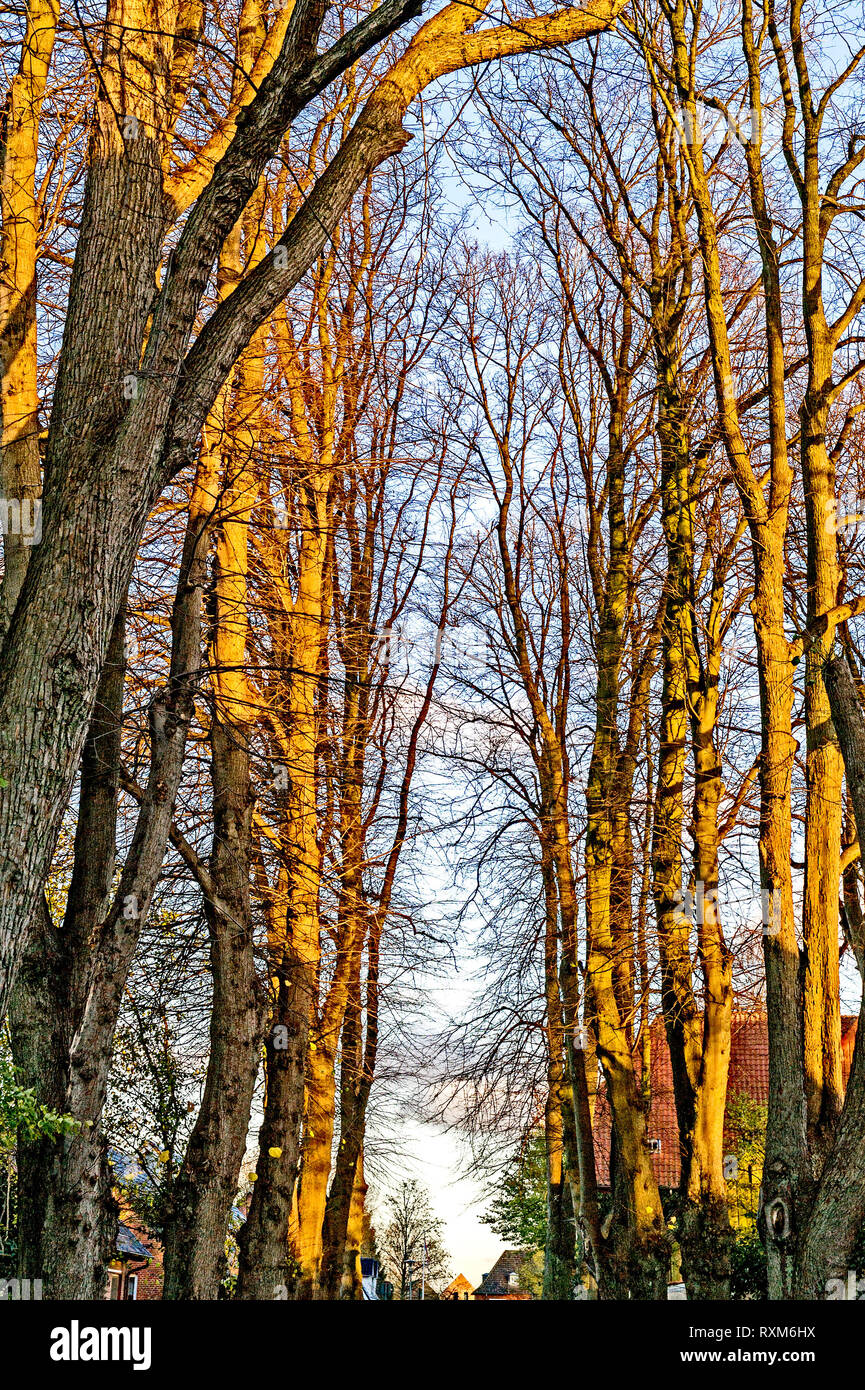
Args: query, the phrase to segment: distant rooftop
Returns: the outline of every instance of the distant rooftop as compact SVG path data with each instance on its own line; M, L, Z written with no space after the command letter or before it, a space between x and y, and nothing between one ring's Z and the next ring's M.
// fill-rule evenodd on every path
M125 1257L150 1260L153 1253L138 1239L127 1225L119 1222L116 1243L116 1250Z
M504 1250L495 1263L492 1270L485 1275L481 1283L474 1291L475 1298L502 1299L509 1296L526 1298L532 1296L525 1290L521 1289L520 1276L524 1264L531 1259L532 1252L527 1250Z

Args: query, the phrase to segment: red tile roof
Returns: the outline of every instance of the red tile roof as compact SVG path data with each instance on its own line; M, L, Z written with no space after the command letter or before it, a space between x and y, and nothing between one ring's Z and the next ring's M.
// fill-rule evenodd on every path
M652 1154L653 1167L660 1186L675 1188L679 1184L680 1168L679 1141L670 1057L663 1019L658 1016L651 1025L651 1101L647 1127L648 1141L660 1140L660 1151ZM728 1102L740 1094L762 1104L768 1102L768 1035L766 1014L737 1013L732 1019ZM603 1083L598 1092L595 1112L594 1137L598 1182L601 1187L609 1187L610 1114ZM842 1066L845 1086L849 1076L856 1034L857 1018L845 1016L842 1020ZM641 1051L637 1048L636 1066L641 1067Z

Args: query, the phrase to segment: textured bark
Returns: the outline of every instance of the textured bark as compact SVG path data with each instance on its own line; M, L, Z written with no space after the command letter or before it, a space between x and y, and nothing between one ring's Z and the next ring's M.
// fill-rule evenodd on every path
M176 1299L216 1299L224 1272L226 1235L245 1151L254 1088L259 1066L264 1003L256 969L250 889L253 803L249 754L253 704L247 678L249 526L259 487L254 460L264 376L265 335L258 331L234 373L232 410L227 421L222 410L212 422L217 454L202 470L209 479L220 477L221 496L209 498L217 524L213 585L214 624L209 663L212 674L213 709L210 727L213 836L204 904L209 933L213 990L207 1072L201 1104L180 1170L171 1187L171 1212L165 1232L165 1297ZM220 291L240 277L244 252L252 259L260 258L259 232L263 200L259 193L246 213L246 247L238 225L229 239L220 262Z
M331 475L328 467L320 468L311 452L304 460L307 471L301 485L303 525L295 596L285 598L290 617L289 646L279 655L285 664L285 688L291 690L284 759L289 776L288 805L282 835L290 856L285 915L271 944L271 977L277 981L276 999L266 1046L266 1100L256 1165L257 1179L242 1236L238 1296L242 1298L274 1297L273 1288L295 1282L289 1248L289 1224L301 1151L304 1096L310 1026L316 1016L319 958L319 900L321 857L317 828L316 744L318 733L317 689L322 670L323 642L329 608L326 566L330 551ZM287 1047L273 1045L276 1039L289 1041Z
M52 1200L45 1210L41 1240L51 1259L40 1271L51 1298L99 1298L104 1295L105 1266L112 1253L116 1219L100 1122L107 1092L117 1018L135 948L162 867L193 708L200 661L200 594L204 576L205 508L192 504L173 612L171 665L166 686L155 694L149 713L151 759L149 776L127 858L115 889L116 805L120 768L120 731L122 710L124 613L117 618L82 761L81 803L75 845L75 859L61 939L64 956L64 996L54 1001L64 1027L63 1109L78 1121L80 1128L51 1149L43 1149L49 1173L32 1174L37 1188L51 1187ZM42 949L37 939L26 954Z
M662 1005L671 1059L679 1135L682 1209L678 1234L684 1276L691 1298L728 1298L730 1227L723 1170L723 1147L732 1006L732 962L722 934L718 896L718 808L722 789L721 768L715 741L721 652L725 567L739 538L739 530L716 561L703 657L695 605L693 501L703 470L691 460L686 407L681 391L679 345L660 315L661 295L654 301L659 393L659 430L662 447L662 513L667 546L667 570L663 656L662 716L653 836L653 869L662 971ZM692 812L694 913L703 986L702 1018L692 971L691 920L682 910L684 783L687 735L690 728L695 783Z
M41 111L54 44L59 7L56 0L31 0L27 8L27 21L18 72L12 80L0 121L0 371L0 418L2 422L0 477L4 504L17 503L17 525L14 511L4 517L4 572L0 594L0 613L4 632L18 599L34 538L35 503L41 494L41 467L38 437L37 327L37 237L40 212L35 184Z
M692 823L694 843L693 868L698 890L696 907L698 950L703 981L703 1012L695 1100L693 1133L682 1172L688 1176L683 1188L687 1200L680 1235L684 1276L690 1293L698 1299L729 1299L731 1229L723 1167L723 1154L733 1006L732 957L724 939L718 893L720 835L717 813L722 792L721 764L716 742L717 699L723 632L719 619L723 594L723 574L717 574L708 625L709 650L705 666L696 659L689 685L695 776Z
M336 1056L352 978L363 946L366 924L363 896L364 835L362 801L369 692L371 573L376 540L368 534L362 552L347 528L351 559L343 619L350 631L340 634L345 673L337 771L332 772L330 792L339 807L340 882L336 927L334 971L322 998L311 999L309 1054L306 1067L305 1119L298 1204L299 1298L319 1297L324 1225L336 1114ZM331 337L326 307L336 256L335 247L315 288L322 380L318 421L301 419L302 371L295 366L296 396L295 418L302 440L317 434L321 442L317 459L307 445L307 466L317 481L309 489L309 507L318 548L303 547L318 589L312 628L304 604L314 595L311 583L299 588L294 613L295 664L310 672L305 682L311 697L328 674L325 634L339 583L336 558L335 492L349 493L355 485L349 472L337 481L333 463L346 442L338 433L340 377L346 400L351 393L345 364L352 351L353 304L350 300L338 332ZM299 776L309 784L309 802L314 807L318 778L311 749L301 753L300 764L292 754L292 778L297 789ZM320 849L308 845L308 864L294 867L311 883L320 875ZM364 257L352 275L368 286ZM314 937L310 933L308 949L319 955L318 922ZM298 739L297 696L292 721L292 738Z
M304 963L297 959L287 941L276 964L271 966L278 981L277 995L265 1041L266 1103L256 1163L257 1176L246 1221L238 1237L240 1250L237 1297L246 1301L279 1298L281 1289L295 1286L296 1266L289 1248L289 1230L299 1160L310 1005L316 983Z
M823 1299L829 1296L828 1279L846 1279L853 1255L853 1250L865 1216L865 1149L861 1138L865 1129L865 1000L859 1015L854 1055L843 1109L822 1173L798 1255L795 1288L798 1298ZM832 718L842 751L847 782L853 806L860 844L865 842L865 716L853 676L845 656L835 654L826 661L822 670Z
M300 1130L310 1034L317 1012L320 947L318 912L322 853L318 842L316 752L318 733L317 691L323 669L324 637L330 615L331 493L330 456L318 462L301 402L292 406L296 414L296 437L306 471L298 488L303 519L295 595L284 596L289 619L288 647L281 654L286 689L291 691L285 735L285 764L289 779L288 802L282 834L289 861L284 920L271 947L271 975L280 981L272 1025L285 1027L292 1040L282 1059L268 1040L266 1107L260 1133L256 1183L243 1236L239 1296L261 1297L249 1292L263 1280L288 1284L288 1224L303 1138ZM307 1017L298 1019L302 1007Z
M319 1295L324 1223L336 1116L336 1084L335 1039L316 1024L306 1069L305 1128L298 1207L299 1227L298 1255L301 1271L298 1298L313 1298Z
M83 753L72 873L62 925L57 928L45 903L28 941L9 1011L13 1057L42 1104L60 1112L69 1112L73 1042L83 1014L93 962L91 947L94 924L110 906L116 855L116 824L124 675L125 607L116 620ZM116 1217L103 1145L98 1134L85 1134L54 1142L43 1140L33 1144L22 1137L18 1143L19 1205L18 1263L20 1277L41 1278L49 1295L58 1296L70 1288L78 1298L101 1297L104 1290L104 1267L113 1250ZM80 1260L75 1246L79 1240L82 1247Z
M47 903L43 902L25 951L10 1006L9 1023L12 1057L25 1085L34 1088L40 1103L60 1113L65 1107L72 1025L69 991L69 958L62 931L54 925ZM44 1280L51 1264L52 1216L56 1190L53 1170L57 1155L57 1145L49 1140L29 1141L23 1135L18 1138L16 1154L18 1178L17 1205L17 1277Z
M331 167L292 224L284 267L237 288L230 311L215 314L184 365L184 355L215 255L245 205L292 117L355 56L407 18L406 11L387 3L322 58L311 55L316 33L293 34L186 224L156 306L156 277L163 242L161 113L166 109L172 35L129 0L121 0L109 13L85 198L47 445L42 543L35 548L0 663L0 752L7 784L0 790L0 822L7 851L0 873L0 1015L5 1009L28 923L38 899L81 751L111 628L150 508L172 467L188 460L206 416L233 362L259 324L306 270L369 170L405 143L397 107L388 123L377 110L348 139ZM137 138L124 141L117 111L139 121Z
M324 1216L320 1286L322 1298L336 1298L341 1287L349 1243L351 1206L361 1164L366 1112L374 1076L378 1037L378 970L380 929L373 924L370 932L366 989L366 1034L362 1035L362 1000L359 973L351 981L342 1034L340 1079L340 1139Z
M754 561L754 591L751 607L757 646L761 712L761 764L760 875L765 917L764 950L769 1041L769 1109L762 1193L763 1228L766 1234L770 1297L790 1295L797 1226L796 1208L800 1186L807 1177L805 1110L802 1082L802 1023L800 1002L799 953L794 919L790 864L792 767L797 745L792 733L793 652L785 634L784 591L785 567L784 545L792 477L787 450L785 414L785 368L778 253L763 191L759 139L746 145L750 195L760 247L765 308L764 323L768 368L768 401L770 433L770 476L766 489L758 481L741 427L724 300L718 234L698 121L693 49L686 28L686 6L679 0L668 14L677 99L695 139L682 147L697 215L706 314L721 435L750 532ZM760 110L759 71L749 60L752 108Z
M865 913L863 909L861 889L861 857L854 813L848 787L845 800L844 838L842 844L842 898L840 909L846 944L853 953L861 980L865 983Z
M363 1172L363 1162L361 1154L352 1196L343 1267L343 1274L340 1289L340 1297L344 1300L360 1301L363 1297L361 1266L360 1262L364 1231L365 1204L367 1188Z
M821 669L830 650L820 638L809 647L806 658L805 703L807 737L806 774L805 877L802 926L805 955L803 1011L803 1047L809 1150L813 1177L818 1177L843 1105L838 938L838 892L843 801L843 763ZM821 213L823 198L819 144L819 122L815 121L809 90L802 103L804 130L800 192L803 216L802 308L808 351L808 380L800 409L801 457L807 533L807 623L840 603L841 572L838 560L836 527L835 466L825 443L836 341L827 322L822 292L823 236Z
M586 791L587 818L585 839L587 964L592 993L593 1014L590 1020L605 1081L618 1148L621 1180L627 1188L628 1232L620 1246L629 1266L629 1279L633 1297L659 1297L666 1287L669 1250L659 1193L646 1140L646 1119L639 1092L626 1018L622 1014L616 988L616 951L612 933L611 898L614 865L612 795L615 784L619 687L630 564L630 544L624 508L625 458L623 435L630 388L631 307L623 296L623 322L614 387L608 388L610 410L607 467L609 554L599 621L595 699L595 730Z
M692 600L693 537L690 462L684 410L675 376L677 364L659 352L659 430L662 454L662 515L667 547L667 562L660 729L652 845L653 881L662 979L661 1000L671 1062L682 1159L682 1181L686 1187L693 1148L702 1033L691 973L691 921L683 909L683 859L684 787L688 726L685 630L688 603Z
M579 1209L579 1160L574 1148L574 1122L567 1123L564 1113L573 1101L566 1084L562 1007L559 989L558 910L554 865L547 851L542 867L545 908L545 991L547 1058L547 1095L544 1117L544 1134L547 1174L547 1232L544 1252L543 1297L546 1301L572 1298L576 1274L575 1214Z
M253 1092L258 1069L262 1006L255 969L249 886L250 829L252 810L249 780L249 758L242 731L233 723L226 728L215 718L211 731L214 808L214 838L210 869L215 895L204 899L211 942L211 968L213 983L208 1064L204 1093L183 1163L171 1189L171 1214L165 1232L165 1299L215 1299L224 1273L226 1234L245 1150Z

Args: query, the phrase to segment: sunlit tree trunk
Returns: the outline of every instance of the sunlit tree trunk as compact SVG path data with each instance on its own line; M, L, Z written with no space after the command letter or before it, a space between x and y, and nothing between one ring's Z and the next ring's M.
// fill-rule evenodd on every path
M853 1263L855 1245L865 1218L865 1154L861 1140L865 1123L865 997L860 1008L853 1060L843 1109L817 1189L807 1225L798 1253L795 1294L798 1298L820 1300L831 1296L830 1279L840 1280L842 1288ZM847 658L836 651L824 664L822 669L833 722L842 752L860 844L865 843L865 711Z
M0 479L4 504L15 503L18 512L6 515L4 529L4 571L0 601L2 625L4 631L17 602L38 523L34 508L42 490L38 419L37 348L37 261L40 208L35 183L39 149L40 117L53 50L59 10L58 0L30 0L18 72L12 79L0 120L0 372L0 417L2 424Z
M802 930L805 953L803 1031L808 1138L812 1172L818 1178L843 1105L838 937L838 901L843 803L843 762L821 670L830 650L820 638L810 646L806 656L805 707L807 737L806 778L805 872ZM807 618L809 625L841 601L841 574L838 561L835 468L826 443L837 334L833 335L827 322L822 290L824 243L827 227L822 217L820 129L814 115L795 6L792 27L802 92L804 131L800 193L802 205L802 309L808 352L808 377L800 409L801 457L807 537Z
M759 177L759 144L747 144L753 205L757 213L764 286L770 432L770 478L765 487L758 482L741 428L722 284L718 233L705 163L696 98L693 51L686 32L684 4L679 0L666 15L671 35L678 113L656 80L655 86L673 118L687 121L688 137L681 146L697 215L706 314L720 431L750 532L754 566L754 588L751 606L757 646L761 712L761 766L760 875L764 914L764 948L770 1061L768 1129L762 1193L766 1229L770 1296L783 1298L792 1288L796 1196L806 1173L805 1111L801 1069L802 1027L799 1000L799 952L794 918L790 861L791 831L791 783L796 744L792 732L793 654L785 633L784 589L785 569L784 545L792 477L787 451L785 419L785 371L778 258ZM759 92L752 90L752 101L759 108Z
M328 603L325 570L329 548L330 510L330 472L308 456L299 486L303 527L296 596L290 608L290 648L283 655L291 691L290 722L284 752L288 794L284 837L290 864L285 921L269 946L275 998L266 1045L266 1102L256 1167L257 1177L247 1219L242 1232L238 1295L243 1298L273 1298L275 1288L293 1282L288 1247L289 1223L300 1156L310 1022L317 1002L319 950L319 886L321 859L317 830L316 749L318 718L316 691L321 669L323 632Z
M186 1152L171 1188L171 1214L165 1231L164 1298L216 1299L225 1268L225 1240L245 1149L260 1050L263 1004L256 975L251 897L253 793L250 764L250 739L254 724L253 694L247 677L249 532L260 486L257 454L265 376L266 329L259 329L239 363L231 382L232 408L226 411L227 388L210 420L215 476L220 478L220 490L212 499L216 536L211 602L214 626L210 643L213 701L209 732L213 797L213 836L204 906L208 925L213 993L210 1016L210 1042L204 1092ZM223 290L241 276L243 255L258 259L263 198L258 194L245 215L246 247L238 226L227 243L220 267Z

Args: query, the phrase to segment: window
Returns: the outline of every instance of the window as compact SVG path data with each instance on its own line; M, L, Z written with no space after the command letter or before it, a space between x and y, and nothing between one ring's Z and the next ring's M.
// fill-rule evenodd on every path
M519 1287L519 1276L517 1272L511 1271L508 1276L508 1282L510 1287Z
M108 1289L107 1298L110 1300L119 1300L121 1297L122 1275L120 1271L110 1270L108 1276Z
M138 1274L130 1274L127 1279L127 1284L125 1298L128 1300L137 1300Z
M652 1138L648 1140L648 1151L654 1153L660 1153L662 1150L661 1138Z

